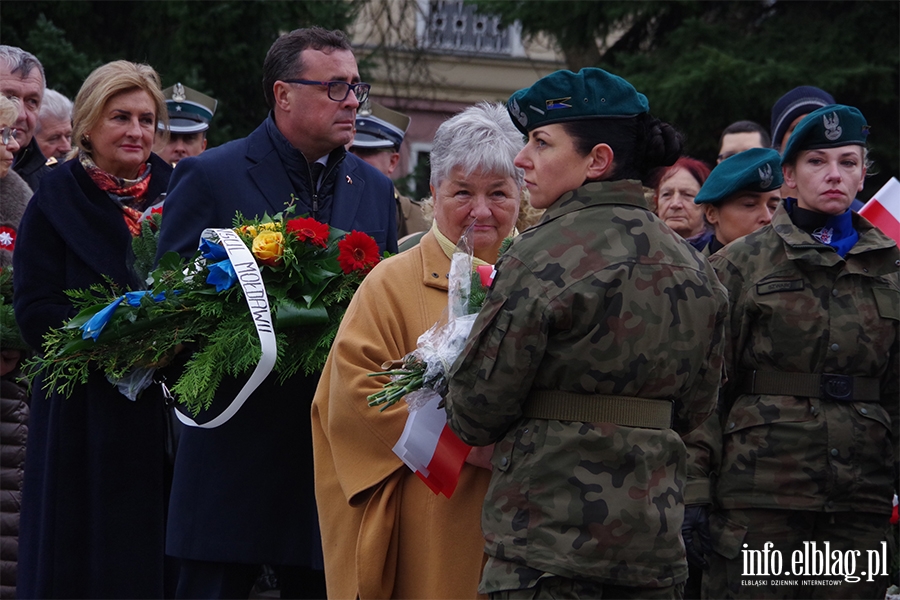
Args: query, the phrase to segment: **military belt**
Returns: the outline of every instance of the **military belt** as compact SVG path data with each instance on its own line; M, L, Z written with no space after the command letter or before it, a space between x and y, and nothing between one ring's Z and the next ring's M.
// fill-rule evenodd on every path
M810 397L833 401L846 402L862 401L875 402L880 401L880 383L877 378L857 377L835 374L813 374L772 371L743 371L738 388L740 393L789 396Z
M523 407L524 417L539 419L584 422L607 422L622 426L658 429L670 429L673 423L673 407L672 402L665 400L601 394L594 395L573 393L556 390L534 390L529 395Z

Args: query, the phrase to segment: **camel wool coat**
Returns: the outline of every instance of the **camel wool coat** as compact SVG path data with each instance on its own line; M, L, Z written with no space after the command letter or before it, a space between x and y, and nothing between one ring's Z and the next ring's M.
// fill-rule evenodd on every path
M391 450L404 429L408 411L403 400L383 412L367 406L366 396L381 389L386 377L370 378L367 373L380 371L383 362L401 358L416 347L417 337L437 322L446 307L450 262L431 233L426 234L419 245L381 263L366 277L346 312L325 367L311 408L316 491L329 598L476 598L484 559L480 515L491 472L465 463L455 492L450 499L433 493Z

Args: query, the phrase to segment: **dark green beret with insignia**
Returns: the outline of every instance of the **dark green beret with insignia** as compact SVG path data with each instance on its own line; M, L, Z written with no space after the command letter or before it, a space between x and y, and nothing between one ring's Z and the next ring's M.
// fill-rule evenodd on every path
M774 149L764 148L752 148L734 155L722 161L712 171L694 199L694 204L717 203L724 201L739 191L764 192L780 188L783 182L780 155Z
M808 114L795 128L786 145L782 159L782 164L790 163L800 151L815 149L833 148L851 145L865 146L869 128L863 115L857 108L845 105L833 104L818 109Z
M515 92L508 100L507 107L515 126L524 133L544 125L568 121L601 118L618 118L631 117L649 111L648 99L624 79L598 68L583 68L577 73L563 69L544 77L531 86Z

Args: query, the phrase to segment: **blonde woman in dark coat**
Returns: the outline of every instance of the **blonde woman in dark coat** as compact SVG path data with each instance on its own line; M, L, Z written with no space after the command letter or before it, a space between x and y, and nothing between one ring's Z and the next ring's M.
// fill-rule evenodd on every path
M33 382L19 545L19 598L158 598L164 595L164 537L167 500L166 409L158 386L152 386L133 402L124 396L96 370L85 385L77 385L68 398L44 389L40 373ZM24 340L34 348L40 347L43 335L76 314L65 290L114 283L124 289L140 289L144 285L132 267L134 258L131 245L143 211L160 202L173 169L150 151L159 118L167 115L158 76L151 67L117 60L97 68L85 81L75 101L74 130L78 155L48 172L23 215L14 257L15 313Z

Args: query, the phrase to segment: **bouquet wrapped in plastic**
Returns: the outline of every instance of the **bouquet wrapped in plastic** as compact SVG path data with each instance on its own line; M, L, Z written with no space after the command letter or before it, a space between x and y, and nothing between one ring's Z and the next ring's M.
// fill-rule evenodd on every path
M447 377L451 367L461 352L484 300L493 275L493 266L484 264L473 270L473 260L469 234L464 234L452 256L448 287L448 306L440 320L418 338L416 348L402 359L381 366L386 370L369 376L389 375L390 379L379 392L368 396L368 406L380 406L382 411L405 397L409 413L403 433L393 448L394 453L435 492L450 497L455 490L463 464L471 449L449 429L441 399L447 388Z
M383 365L386 371L370 373L370 377L388 375L392 379L380 391L367 397L369 406L380 406L382 411L405 397L410 409L414 410L428 403L431 399L442 396L446 390L446 379L450 368L462 350L475 319L483 304L494 268L489 265L473 269L473 255L469 236L463 235L452 257L448 286L448 305L441 319L417 339L417 348L398 361Z

